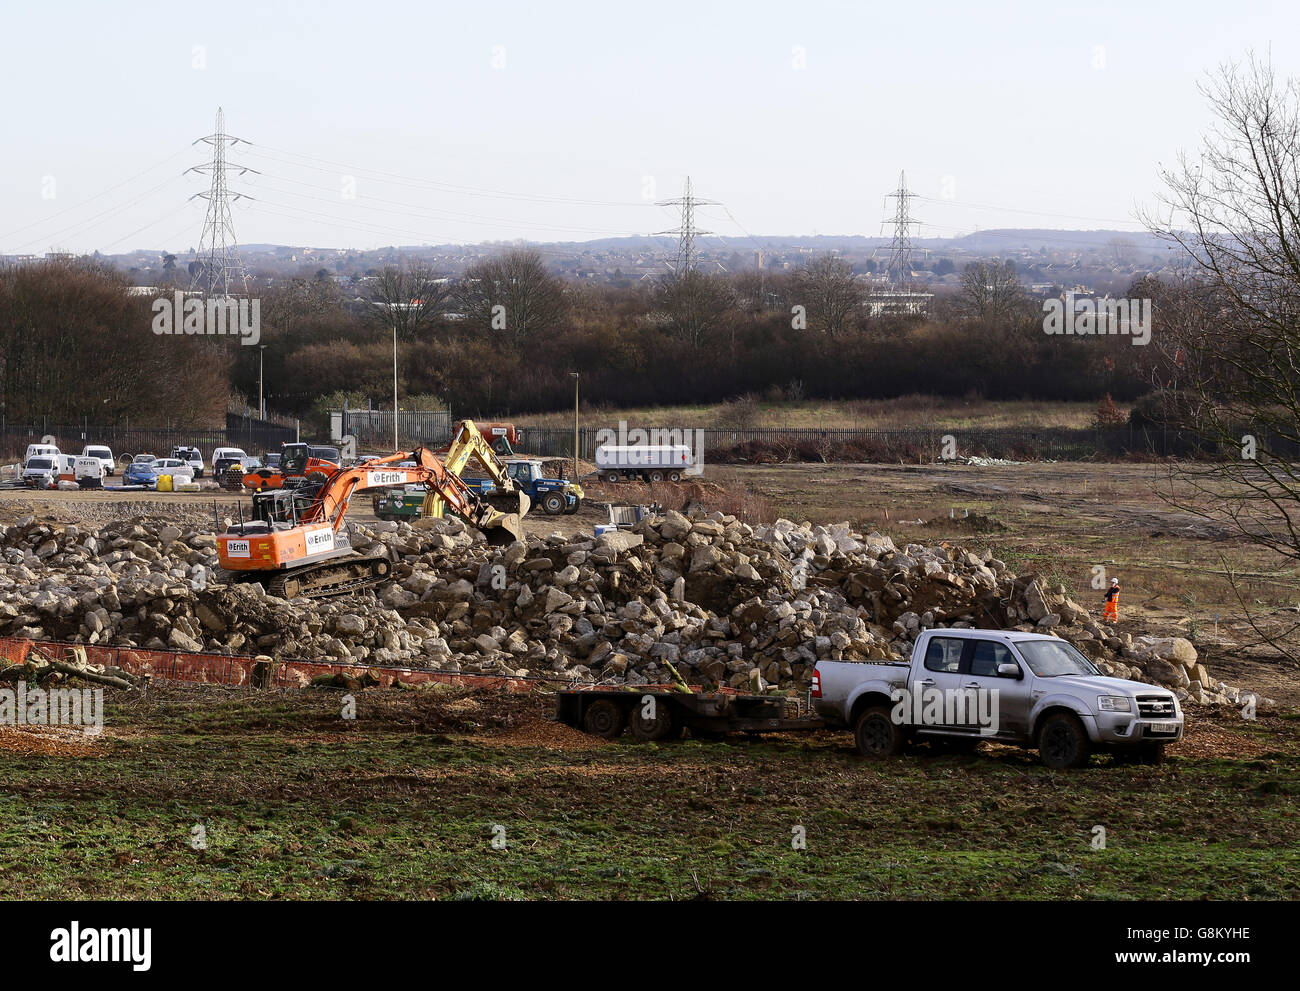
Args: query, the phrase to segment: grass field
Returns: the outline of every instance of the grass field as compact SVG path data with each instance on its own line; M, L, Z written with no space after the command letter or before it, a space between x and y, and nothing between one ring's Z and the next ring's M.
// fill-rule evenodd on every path
M262 692L156 684L143 699L110 691L105 734L92 743L0 727L0 898L552 898L667 899L837 898L1290 899L1300 897L1300 683L1295 666L1256 639L1227 578L1234 571L1249 609L1272 630L1300 620L1300 570L1166 504L1157 493L1169 476L1159 465L1039 464L1001 467L807 464L708 467L704 478L724 492L750 489L766 513L881 530L898 542L990 547L1017 572L1046 575L1096 610L1091 568L1101 565L1124 581L1120 631L1188 636L1214 676L1279 700L1252 723L1233 710L1192 709L1187 736L1163 766L1124 765L1102 757L1082 772L1048 772L1028 752L992 745L976 756L914 754L877 764L858 759L847 734L828 732L643 746L595 740L546 720L553 703L545 694L367 691L359 693L356 721L341 720L338 691ZM76 518L110 493L6 493L2 514ZM588 506L575 517L529 517L533 533L589 531L601 512ZM1106 849L1092 848L1095 826L1105 827ZM796 826L806 835L806 849L791 848ZM638 502L639 486L619 493Z
M706 427L892 429L920 427L947 429L1008 427L1081 428L1091 426L1097 403L1082 402L995 401L912 395L884 400L816 401L766 401L758 397L708 405L621 409L599 406L580 408L582 426L606 426L622 418L632 426L693 429ZM572 428L573 410L543 414L522 414L512 418L520 426Z
M143 702L110 692L106 734L83 754L16 753L10 737L0 736L0 898L559 898L563 899L936 898L1254 899L1300 897L1300 722L1271 715L1247 724L1234 712L1195 718L1188 738L1163 766L1116 765L1103 758L1079 772L1048 772L1026 752L998 746L972 756L929 756L923 751L873 764L854 756L848 735L826 731L761 740L685 741L657 746L596 740L545 720L551 702L544 695L364 692L353 723L340 719L338 691L268 692L156 685ZM792 848L796 826L806 835L806 850ZM1097 825L1105 828L1105 849L1093 849ZM201 825L207 849L194 848Z

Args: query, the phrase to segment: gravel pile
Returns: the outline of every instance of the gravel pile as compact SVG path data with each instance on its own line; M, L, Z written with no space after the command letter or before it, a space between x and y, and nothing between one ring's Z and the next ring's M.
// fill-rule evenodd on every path
M134 646L418 666L450 671L541 676L636 685L672 681L674 669L690 682L757 690L806 687L817 660L894 660L906 657L919 631L940 627L993 627L1052 633L1073 642L1109 674L1167 685L1187 702L1239 702L1251 694L1215 681L1187 639L1132 637L1101 626L1059 586L1049 587L1033 576L1016 576L990 553L949 546L895 545L887 536L854 532L848 525L810 526L779 520L775 525L752 527L720 513L693 518L672 511L626 530L594 537L551 536L494 549L459 521L350 525L354 547L365 554L384 554L394 562L391 584L327 600L286 600L266 595L258 584L219 584L215 539L208 521L111 520L95 527L58 527L29 517L0 530L0 635Z

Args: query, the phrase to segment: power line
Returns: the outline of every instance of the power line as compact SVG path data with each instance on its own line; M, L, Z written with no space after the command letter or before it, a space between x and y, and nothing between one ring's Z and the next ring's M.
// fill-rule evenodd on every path
M355 205L360 209L462 223L515 230L521 228L614 236L634 236L638 233L619 230L536 224L513 221L508 218L486 217L476 214L417 206L406 202L368 195L362 199L341 199L337 196L325 197L271 187L272 192L339 205L346 203ZM258 173L265 179L288 183L323 192L336 192L327 187L275 174ZM387 209L369 204L376 203L390 204L401 209Z
M149 173L186 153L188 149L182 149L125 179L71 206L65 208L41 219L9 231L0 235L0 240L6 239L14 235L75 211L87 205ZM44 239L37 237L36 241ZM75 229L75 226L66 229Z
M368 173L394 183L466 194L498 198L570 205L607 206L625 207L650 205L642 201L622 201L526 194L443 182L426 178L407 176L313 157L267 145L254 145L255 150L264 148L281 154L331 167L325 168L262 155L270 160L338 175L341 168L348 173Z
M911 194L914 198L935 204L996 211L1000 212L1049 217L1058 219L1079 220L1111 224L1130 224L1136 222L1131 219L1119 220L1115 218L1101 218L1006 207L984 204L973 203L959 200L930 197L919 194Z

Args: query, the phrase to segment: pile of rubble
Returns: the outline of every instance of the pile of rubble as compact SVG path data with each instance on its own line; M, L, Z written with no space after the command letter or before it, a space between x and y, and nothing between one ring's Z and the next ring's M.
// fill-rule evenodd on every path
M382 588L326 600L283 600L250 583L221 584L214 536L196 524L126 520L92 530L41 523L30 517L0 531L0 635L141 647L421 666L444 670L636 684L668 682L678 673L693 682L753 689L805 687L818 659L887 660L904 658L919 631L937 627L995 627L1056 633L1074 643L1108 673L1165 684L1195 702L1235 702L1246 694L1213 680L1189 640L1133 637L1100 626L1059 587L1011 574L1002 560L956 547L895 546L887 536L854 533L847 523L818 528L782 520L754 528L723 514L689 518L671 511L626 530L592 536L534 538L496 549L458 521L350 525L353 547L365 554L383 553L393 561L393 581Z

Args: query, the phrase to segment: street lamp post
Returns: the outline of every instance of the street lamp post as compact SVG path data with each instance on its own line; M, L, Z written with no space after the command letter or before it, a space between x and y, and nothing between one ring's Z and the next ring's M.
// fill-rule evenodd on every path
M575 381L574 433L573 460L573 478L576 483L579 476L578 460L579 444L579 372L570 372Z
M393 356L394 414L394 452L399 451L398 438L398 349L397 326L393 323Z
M258 349L259 357L259 418L265 422L266 414L264 396L264 357L265 345L259 345Z

